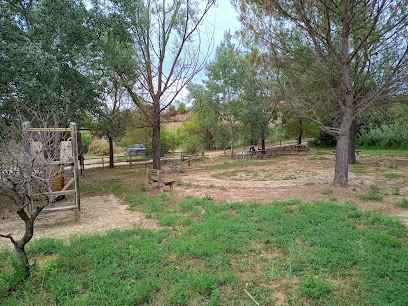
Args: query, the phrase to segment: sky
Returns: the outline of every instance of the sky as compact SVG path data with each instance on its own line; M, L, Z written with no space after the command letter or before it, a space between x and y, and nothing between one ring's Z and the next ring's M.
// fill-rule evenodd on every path
M214 45L217 46L222 41L223 37L225 31L230 30L232 34L240 28L240 24L237 19L237 15L235 10L232 6L229 0L218 0L217 5L209 10L206 17L206 21L215 24L214 35Z
M229 0L218 0L216 6L213 6L206 15L205 18L204 24L210 26L208 27L213 28L214 33L213 40L213 50L209 60L210 61L214 59L215 51L216 47L220 44L224 36L224 32L230 30L231 34L234 34L235 31L240 29L240 23L237 19L237 14L235 10L231 4ZM202 71L194 77L193 82L196 83L201 83L205 75L205 71ZM184 100L187 95L187 91L183 90L181 94L180 100ZM206 50L207 45L203 45L202 50Z

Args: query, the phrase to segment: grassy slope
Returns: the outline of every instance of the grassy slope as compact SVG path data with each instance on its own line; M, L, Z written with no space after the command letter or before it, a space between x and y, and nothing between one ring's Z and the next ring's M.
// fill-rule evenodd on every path
M38 262L27 282L22 282L14 263L14 254L8 251L0 251L0 303L7 305L38 305L42 304L83 305L204 305L251 305L251 301L242 289L247 289L261 305L272 305L279 300L291 305L405 305L408 298L408 253L407 230L398 220L375 213L358 211L352 203L340 205L330 202L303 204L297 200L260 205L256 203L215 203L209 198L200 199L190 198L177 202L166 195L155 197L146 194L144 185L131 183L127 180L135 174L134 170L118 169L114 180L93 181L86 189L89 195L113 192L128 202L130 207L157 218L164 229L156 232L138 229L123 231L113 231L106 235L72 237L69 243L53 239L39 239L29 244L28 253ZM104 177L101 172L110 173L105 169L94 170L98 177ZM145 170L138 170L142 177Z

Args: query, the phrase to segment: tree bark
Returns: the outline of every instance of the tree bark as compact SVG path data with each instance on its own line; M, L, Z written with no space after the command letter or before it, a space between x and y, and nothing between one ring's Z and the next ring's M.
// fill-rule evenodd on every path
M211 147L212 135L210 130L208 129L206 129L206 150L209 150Z
M262 152L264 155L266 150L265 139L265 134L263 133L262 132L261 139Z
M160 129L161 131L160 122L160 116L157 117L159 118L154 118L153 127L152 147L153 169L161 170L161 164L160 160L161 154L161 148Z
M334 186L341 187L348 187L348 180L349 140L351 128L353 120L353 99L352 95L346 95L346 104L347 106L344 113L341 124L338 137L337 136L336 155L336 160L334 180Z
M356 158L355 149L355 145L356 127L356 119L354 119L352 123L349 136L348 153L348 162L349 164L353 164L357 163Z
M302 122L302 118L299 118L299 133L297 143L299 145L301 145L302 141L303 133Z
M113 144L113 140L112 136L108 136L109 144L109 168L114 168L114 155Z
M233 157L234 147L234 135L235 134L231 133L231 144L230 157Z
M349 2L346 0L342 0L341 21L342 25L341 42L341 75L344 88L344 99L341 104L343 109L343 114L338 136L337 138L336 153L336 160L334 180L334 186L343 187L347 187L348 181L349 137L354 114L354 97L352 91L352 85L350 71L349 39L350 37L350 11Z

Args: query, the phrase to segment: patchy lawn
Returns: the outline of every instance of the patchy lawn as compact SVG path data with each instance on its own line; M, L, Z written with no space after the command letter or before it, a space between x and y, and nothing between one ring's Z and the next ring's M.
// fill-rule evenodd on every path
M358 164L351 167L350 184L348 190L331 187L334 158L328 151L319 154L281 157L247 163L236 163L222 157L193 162L191 167L186 166L186 174L167 174L177 180L174 193L159 194L158 188L146 185L146 172L143 167L87 170L80 183L84 206L81 221L75 222L72 212L61 212L57 215L43 215L36 226L36 240L29 243L27 249L33 264L31 277L23 283L14 263L14 254L7 248L0 252L0 299L4 305L39 305L43 304L88 305L253 305L249 293L260 305L387 305L405 305L408 298L408 247L406 221L407 210L405 203L408 196L406 177L408 161L400 158L360 157ZM382 213L400 217L393 218Z

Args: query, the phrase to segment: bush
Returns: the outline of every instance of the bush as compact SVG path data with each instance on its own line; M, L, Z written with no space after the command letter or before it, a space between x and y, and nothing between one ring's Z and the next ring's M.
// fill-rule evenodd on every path
M101 156L110 154L109 153L109 144L107 141L100 139L96 139L94 140L93 140L89 147L88 152L88 153L93 154L99 155Z
M192 136L188 136L184 143L182 145L184 151L188 153L196 153L204 149L204 145L203 143L197 136L191 135Z
M366 131L362 131L362 133L357 140L357 144L364 146L382 148L380 149L397 148L401 148L403 149L408 147L408 127L404 124L398 123L393 124L383 124L380 126L370 129Z
M87 132L81 132L82 144L82 149L84 154L88 153L89 147L91 145L92 141L93 140L91 135Z
M187 111L187 109L185 103L181 102L178 105L177 111L182 114L186 113Z

